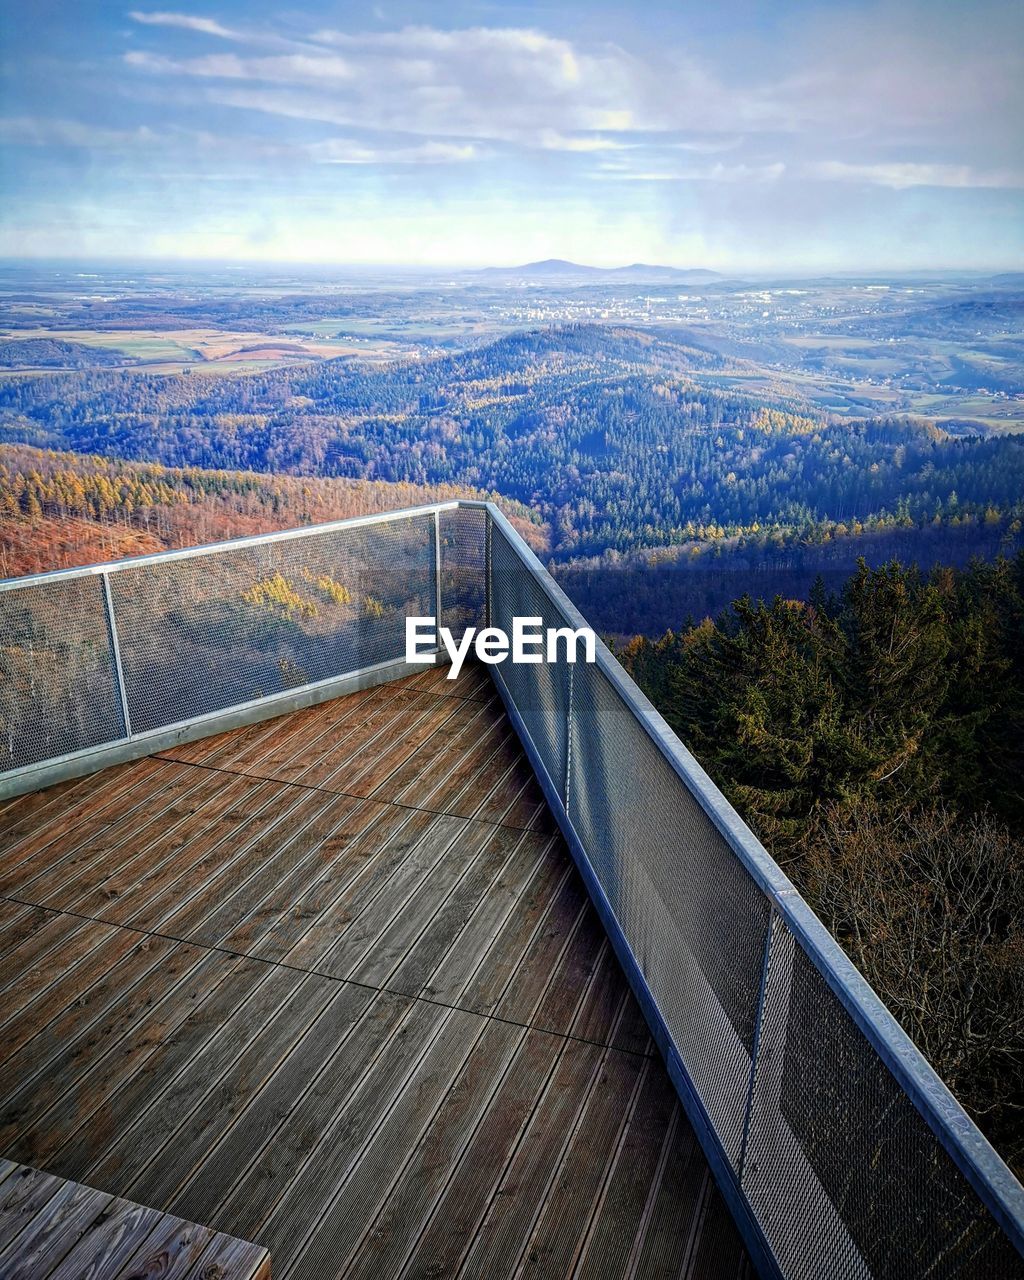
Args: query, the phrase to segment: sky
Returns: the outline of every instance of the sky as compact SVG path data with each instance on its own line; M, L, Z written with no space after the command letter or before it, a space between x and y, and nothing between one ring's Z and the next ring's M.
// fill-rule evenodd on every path
M555 256L609 267L638 261L729 270L1020 269L1024 264L1024 6L1017 0L902 0L650 1L573 0L545 3L313 3L212 0L154 9L93 0L0 0L0 257L169 259L453 267L514 264Z

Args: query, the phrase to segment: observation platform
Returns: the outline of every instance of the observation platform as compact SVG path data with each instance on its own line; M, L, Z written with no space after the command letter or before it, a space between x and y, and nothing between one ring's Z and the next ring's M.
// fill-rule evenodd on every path
M406 622L433 616L458 636L485 624L511 633L518 617L571 633L587 622L493 504L456 501L0 582L0 1157L105 1196L268 1249L274 1277L644 1278L761 1276L766 1280L1024 1280L1024 1190L786 876L604 645L579 664L557 649L542 661L471 669L457 682L405 661ZM0 1194L1 1280L82 1280L73 1249L64 1272L8 1263L31 1236L62 1244L80 1219L33 1222ZM180 1257L157 1266L165 1280L251 1280L237 1271Z
M0 1157L0 1272L30 1279L148 1275L144 1245L187 1237L193 1248L167 1252L156 1275L199 1279L213 1259L223 1280L265 1280L265 1249L275 1280L413 1277L741 1278L754 1274L735 1226L607 936L487 671L469 667L453 682L440 667L182 745L7 801L0 814ZM39 1205L3 1193L33 1175L52 1189ZM41 1262L27 1248L40 1234L52 1244ZM128 1220L141 1235L129 1248L116 1226ZM56 1237L45 1218L63 1204Z

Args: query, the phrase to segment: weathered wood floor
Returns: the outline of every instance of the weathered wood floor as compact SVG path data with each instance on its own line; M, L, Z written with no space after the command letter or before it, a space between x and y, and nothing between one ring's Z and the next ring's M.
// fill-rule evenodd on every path
M486 674L476 669L451 682L432 671L23 797L0 808L0 1156L267 1247L275 1280L371 1277L735 1277L749 1274L744 1252L615 958Z
M265 1249L169 1215L10 1161L0 1160L0 1274L7 1280L155 1280L159 1277L190 1276L198 1280L270 1280L269 1255Z

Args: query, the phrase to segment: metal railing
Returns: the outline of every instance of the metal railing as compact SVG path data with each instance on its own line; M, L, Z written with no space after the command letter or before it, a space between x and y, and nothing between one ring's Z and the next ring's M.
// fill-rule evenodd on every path
M756 838L606 649L599 644L596 664L495 665L495 682L639 1000L706 1155L761 1274L812 1280L852 1277L1023 1277L1024 1191ZM404 673L404 617L438 615L454 629L487 621L510 630L513 616L541 617L545 626L584 627L585 621L496 507L456 502L0 583L0 796L28 789Z

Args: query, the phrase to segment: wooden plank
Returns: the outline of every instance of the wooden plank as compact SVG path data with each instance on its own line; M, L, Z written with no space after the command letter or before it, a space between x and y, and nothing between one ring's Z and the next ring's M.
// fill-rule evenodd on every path
M209 919L203 926L205 936L213 936L214 927L220 931L217 945L240 952L252 953L283 917L294 917L296 905L344 860L353 846L370 834L382 831L390 823L386 807L371 802L342 797L350 807L332 812L332 816L341 818L325 833L326 822L318 819L316 837L307 857L299 859L292 854L286 861L277 863L263 886L252 885L246 897L257 900L243 914L241 902L229 902L225 920ZM261 887L262 893L252 892Z
M143 870L127 885L119 880L117 896L112 896L101 912L105 919L134 928L146 928L161 921L165 914L180 902L187 884L201 883L205 874L226 862L226 852L235 846L239 831L244 829L248 839L253 839L257 831L276 820L287 807L291 794L279 784L243 779L246 789L240 796L233 795L222 810L212 815L213 820L205 825L171 857L158 862L147 870ZM255 790L248 791L250 781Z
M462 1263L459 1276L512 1277L543 1206L544 1198L591 1088L605 1052L599 1048L572 1041L563 1052L517 1148L492 1192L488 1209Z
M78 805L82 797L95 788L95 780L89 775L50 785L43 789L27 793L10 799L0 807L0 850L7 850L27 834L38 830L53 818ZM123 770L129 766L116 766Z
M328 731L311 743L302 742L300 752L283 752L262 762L257 766L261 772L271 772L280 779L312 786L324 786L333 776L339 779L335 789L344 790L341 775L352 763L370 757L378 746L389 741L397 727L413 723L435 702L426 695L409 691L396 693L392 697L382 698L366 709L366 715L332 724Z
M62 1141L60 1125L54 1132L46 1127L53 1108L59 1107L65 1128L73 1122L82 1126L93 1113L101 1097L100 1088L111 1089L141 1067L161 1037L172 1031L234 967L222 956L181 945L170 952L164 964L137 984L113 1009L100 1025L66 1047L48 1067L44 1076L26 1081L4 1100L0 1109L0 1148L28 1164L41 1163L45 1155ZM87 1126L80 1137L87 1151L90 1140Z
M44 1070L55 1070L57 1057L65 1058L82 1036L119 1002L129 999L135 984L162 962L179 945L170 940L135 934L131 951L88 990L62 1010L45 1005L10 1024L6 1034L0 1069L0 1099L7 1099L16 1088L24 1086Z
M602 931L600 950L594 962L593 978L568 1027L568 1033L577 1038L609 1046L623 1004L629 993L629 988L610 943Z
M57 967L45 987L29 999L5 1002L0 1008L0 1043L3 1056L9 1056L61 1011L80 1000L84 993L112 967L139 943L138 936L127 931L96 925L90 931L93 935L91 949L78 961L70 954L61 953L61 968Z
M421 794L435 785L438 779L446 777L471 752L480 750L481 740L498 729L487 707L481 704L459 703L449 717L397 768L371 793L378 799L417 805Z
M0 1255L6 1251L57 1193L61 1185L61 1180L41 1170L20 1165L11 1171L0 1186Z
M343 943L347 932L358 927L360 916L382 891L402 892L402 886L415 881L437 858L458 833L461 824L454 820L410 810L408 819L359 875L349 881L345 887L316 918L298 941L282 957L283 962L330 974L327 962L335 948L350 945Z
M468 923L478 915L479 908L493 896L500 901L501 889L509 883L510 867L516 866L510 876L523 875L523 864L532 864L532 856L518 857L523 835L503 828L492 828L477 859L465 871L454 888L424 928L421 921L419 933L386 977L389 989L420 995L443 959L456 945L462 950L469 940L466 935Z
M0 894L6 894L35 874L33 867L51 868L90 839L99 837L183 771L183 767L172 763L150 759L143 759L122 770L111 771L117 775L109 780L103 772L93 777L94 786L83 801L19 840L0 857Z
M174 1035L165 1034L158 1039L130 1034L119 1058L119 1063L137 1054L145 1068L104 1073L100 1094L87 1100L95 1108L84 1125L81 1103L63 1104L43 1119L50 1136L47 1154L62 1175L94 1181L130 1198L148 1199L134 1192L132 1183L175 1130L191 1106L199 1101L236 1055L242 1053L274 1013L278 1012L305 978L303 974L216 955L222 979L198 1007L181 1009L178 1001L171 1004L168 1019L174 1015Z
M519 1043L517 1053L470 1142L462 1154L402 1268L399 1275L420 1280L456 1275L483 1219L497 1185L532 1117L538 1099L542 1094L568 1041L539 1032L527 1031Z
M387 907L381 907L380 919L390 910L392 916L359 961L350 968L347 975L354 980L378 987L388 985L391 975L423 933L424 928L438 919L449 899L469 880L468 893L473 894L473 873L488 883L497 867L504 865L516 843L514 834L483 824L467 823L444 851L443 855L417 886L402 896L396 912L393 895L381 893L373 908L387 901Z
M39 868L34 875L20 881L12 891L22 898L42 905L59 906L72 900L78 887L102 879L108 867L116 867L121 859L154 835L170 832L191 813L194 807L216 790L216 779L197 770L175 765L175 776L165 779L159 789L143 797L135 796L138 802L128 813L104 826L99 833L78 845L73 852L53 864Z
M555 856L545 856L482 956L467 975L463 956L451 952L433 976L426 991L431 997L487 1014L493 1013L500 998L547 913L553 900L561 893L573 874L573 868L555 852ZM552 853L550 845L545 852Z
M17 1193L0 1199L0 1273L7 1280L140 1280L143 1276L183 1279L187 1273L198 1280L269 1280L269 1257L263 1248L110 1195L105 1192L50 1175L27 1166L3 1162L11 1168L4 1170Z
M532 1026L561 1033L568 1033L582 1004L595 982L599 958L606 939L588 899L577 924L568 937L558 961L552 968L550 980L529 1014L525 1015ZM529 1009L529 1001L524 997L522 1008ZM511 1007L517 1007L510 991ZM499 1011L506 1005L503 1000Z
M705 1209L687 1273L688 1277L720 1276L737 1280L744 1276L753 1274L735 1224L714 1181L709 1177Z
M523 1030L490 1022L474 1047L461 1072L433 1116L419 1144L411 1154L375 1219L366 1207L360 1236L345 1263L346 1280L362 1277L397 1276L432 1215L439 1198L489 1108L527 1033ZM351 1182L341 1197L346 1204L352 1203L353 1190ZM357 1213L352 1214L353 1225L360 1226Z
M408 762L408 767L415 763L420 769L394 798L397 803L409 804L441 812L454 812L458 799L475 778L483 779L488 776L488 765L497 752L501 751L514 731L503 717L496 718L490 708L481 706L473 723L448 743L436 761L419 758ZM391 779L382 784L382 788L391 785ZM396 774L399 782L405 781Z
M242 1237L255 1238L287 1194L291 1197L281 1220L304 1221L310 1206L321 1204L330 1184L329 1170L323 1167L324 1156L345 1147L360 1110L349 1106L370 1072L375 1076L374 1092L364 1089L361 1096L372 1110L384 1104L402 1085L432 1025L438 1025L441 1016L435 1008L387 993L375 995L322 1071L307 1088L272 1139L260 1149L259 1156L248 1168L229 1172L221 1186L210 1185L209 1216ZM190 1202L186 1192L181 1205Z
M576 1280L603 1280L606 1276L628 1276L643 1239L650 1205L659 1183L665 1134L671 1126L678 1100L659 1062L652 1061L647 1063L634 1110L628 1121L605 1186L602 1202L594 1218L575 1273ZM679 1274L679 1266L672 1274Z
M475 769L462 773L456 782L461 781L461 787L445 787L443 794L443 805L440 796L435 796L431 807L443 807L445 812L468 818L476 816L484 802L497 783L512 766L519 745L509 724L506 732L500 734L491 742L492 750L485 758L477 760ZM500 717L497 723L502 727Z
M191 874L177 882L176 902L158 919L149 918L148 927L186 940L218 907L223 898L246 882L266 860L276 855L320 817L336 798L324 793L289 788L283 798L286 808L269 828L261 822L254 839L245 827L231 836L229 856L202 860L199 875Z
M0 1255L0 1274L7 1280L45 1280L110 1202L111 1195L71 1182L62 1182L55 1193L24 1227Z
M493 1007L497 1015L526 1023L532 1019L551 981L557 966L578 928L582 926L589 904L582 885L574 873L564 881L528 942Z
M35 929L5 956L3 977L0 981L0 998L4 1003L18 1001L16 1007L20 1007L19 991L23 986L48 985L57 971L55 956L65 954L68 947L79 948L87 941L95 927L93 923L70 915L48 911L46 916L38 920Z
M267 960L279 961L289 953L324 914L360 879L372 873L375 865L383 860L405 856L396 852L395 837L414 817L413 811L384 805L379 810L374 825L349 843L331 838L324 844L323 853L327 865L321 876L282 910L260 937L251 943L251 952ZM235 947L235 934L228 934L224 944Z
M495 783L473 816L479 819L532 829L554 829L538 783L527 762L518 754L509 768Z
M271 1280L271 1259L266 1250L259 1246L218 1233L209 1242L194 1270L195 1280L253 1280Z
M216 899L216 892L231 883L234 865L262 840L264 847L273 847L275 830L284 834L308 820L310 809L319 807L316 795L274 782L269 782L240 811L235 807L188 845L170 865L166 874L162 872L151 879L127 918L119 916L129 926L178 936L199 922ZM205 895L193 905L193 897Z
M467 829L466 822L443 815L424 815L429 817L429 824L411 850L389 877L369 896L369 880L360 886L363 900L335 941L309 967L328 975L341 978L347 977L416 891L428 881L444 861L448 852ZM347 912L353 912L358 902L357 895L348 895L345 904ZM295 951L289 954L289 964L296 951L308 956L307 936ZM403 832L412 831L416 818L403 828Z
M172 828L151 834L149 839L128 848L121 859L110 859L84 883L80 881L61 903L67 909L120 923L133 912L131 906L163 871L180 866L193 841L212 840L217 831L222 832L236 823L243 814L260 807L262 797L272 794L263 783L247 778L209 773L214 786L201 797L190 796L191 812Z
M76 780L50 803L51 787L20 798L14 804L25 803L26 811L22 817L11 816L11 820L0 824L0 868L7 869L26 853L42 848L64 828L68 814L74 812L80 821L96 816L126 788L138 784L147 776L159 772L159 765L149 760L126 763Z
M361 1245L368 1242L374 1259L370 1275L394 1275L450 1168L468 1140L522 1038L522 1030L471 1015L461 1015L468 1020L464 1029L450 1023L451 1051L441 1060L441 1049L449 1033L449 1027L436 1041L431 1062L425 1058L421 1072L382 1125L304 1250L292 1274L314 1280L320 1250L346 1279L354 1273L350 1262Z
M699 1220L709 1174L698 1144L677 1103L673 1110L672 1120L666 1132L657 1185L652 1194L644 1235L636 1252L634 1274L638 1280L658 1280L667 1274L685 1274L680 1265L691 1256L693 1242L698 1232Z
M644 1060L608 1049L554 1178L544 1194L542 1211L525 1249L520 1272L521 1276L553 1279L572 1274L589 1227L597 1211L608 1172L616 1154L621 1133L632 1112L646 1064Z
M353 839L376 816L358 801L348 796L323 797L327 801L302 830L265 853L257 849L249 853L236 868L237 885L221 893L214 908L190 934L192 939L208 945L222 945L229 935L235 939L235 949L247 951L262 934L264 921L273 919L323 874L325 867L324 847L334 838Z
M432 693L436 696L447 696L468 699L490 700L497 693L486 665L473 661L467 661L455 680L448 678L451 670L447 663L439 663L426 667L422 674L411 677L415 687Z
M212 1148L246 1108L330 1004L337 985L314 975L301 976L276 968L260 991L267 994L277 979L284 996L276 1007L269 1010L269 998L260 1009L251 1000L174 1080L156 1108L150 1107L136 1128L135 1147L143 1135L152 1152L146 1165L136 1158L132 1167L143 1166L133 1179L130 1195L152 1205L169 1206L182 1186L192 1178Z
M116 1199L66 1246L55 1280L77 1280L92 1239L103 1242L121 1280L144 1264L182 1280L198 1280L204 1266L251 1259L253 1246L214 1242L213 1227L279 1247L274 1280L330 1273L414 1275L621 1275L740 1274L747 1265L614 955L540 796L485 670L448 687L422 687L421 676L226 734L185 754L206 764L157 761L131 803L124 782L100 802L99 780L21 807L18 872L39 896L89 918L0 900L0 953L18 966L0 1015L0 1151L100 1185ZM143 1241L138 1199L212 1224L208 1230L156 1216ZM325 789L247 775L265 768ZM0 1165L0 1205L14 1166ZM167 933L143 938L125 925Z
M443 1015L440 1027L427 1046L420 1048L411 1078L387 1109L382 1123L370 1129L361 1115L336 1163L332 1158L331 1194L326 1211L305 1239L292 1223L284 1223L279 1207L264 1236L280 1268L289 1272L291 1280L319 1280L325 1261L348 1257L369 1214L379 1203L381 1188L390 1184L411 1148L420 1137L434 1111L453 1082L484 1030L497 1025L470 1013L437 1010Z
M130 1257L119 1273L109 1280L185 1280L186 1276L201 1280L201 1272L194 1269L205 1251L214 1234L211 1228L167 1215L160 1217L153 1231Z
M184 1217L211 1216L230 1189L252 1169L265 1180L264 1158L273 1160L277 1171L284 1167L283 1150L294 1135L303 1101L318 1090L323 1091L340 1054L352 1051L344 1047L360 1026L365 1030L370 1021L365 1015L376 998L370 989L334 982L332 999L301 1040L296 1041L286 1058L216 1142L212 1142L204 1158L169 1204L173 1212ZM311 1140L306 1134L296 1140L303 1155ZM280 1182L286 1181L286 1174L279 1173ZM392 1001L394 1010L402 1007Z
M90 1224L76 1243L45 1280L103 1280L116 1275L151 1236L162 1215L150 1208L119 1199L111 1199Z
M259 773L266 776L277 776L277 770L303 767L324 752L322 744L325 735L356 727L364 723L396 693L395 685L380 685L334 700L322 703L276 721L276 729L251 742L242 743L241 748L226 755L223 761L214 761L221 767Z
M327 717L351 715L358 705L375 691L369 689L252 724L167 749L160 756L232 771L246 771L238 766L242 760L258 761L263 746L284 735L315 735Z
M446 953L440 956L429 973L423 973L427 965L420 963L424 953L414 949L391 981L394 989L408 990L445 1003L458 1003L470 979L526 894L529 884L536 883L543 870L552 869L547 857L549 841L522 833L512 857L491 885L461 931L456 935ZM424 946L429 948L429 937L424 940ZM425 958L432 959L432 954L427 950Z
M45 922L56 917L56 912L39 907L29 906L16 902L9 902L5 904L13 909L7 922L0 931L0 958L3 962L5 971L9 966L8 956L17 949L28 939L34 936Z
M430 701L407 720L403 719L400 732L392 731L370 751L362 752L343 767L321 776L314 770L304 772L299 779L307 783L313 776L316 785L328 789L336 787L350 794L368 796L442 726L450 720L458 708L458 704L438 699Z
M370 1045L370 1060L361 1062L354 1088L348 1077L343 1081L344 1100L329 1118L285 1188L279 1191L270 1215L258 1229L258 1237L270 1250L279 1269L286 1272L292 1259L299 1253L305 1232L315 1224L359 1158L361 1152L404 1091L454 1014L422 1002L413 1002L383 1047ZM257 1233L252 1230L244 1231L249 1237Z

